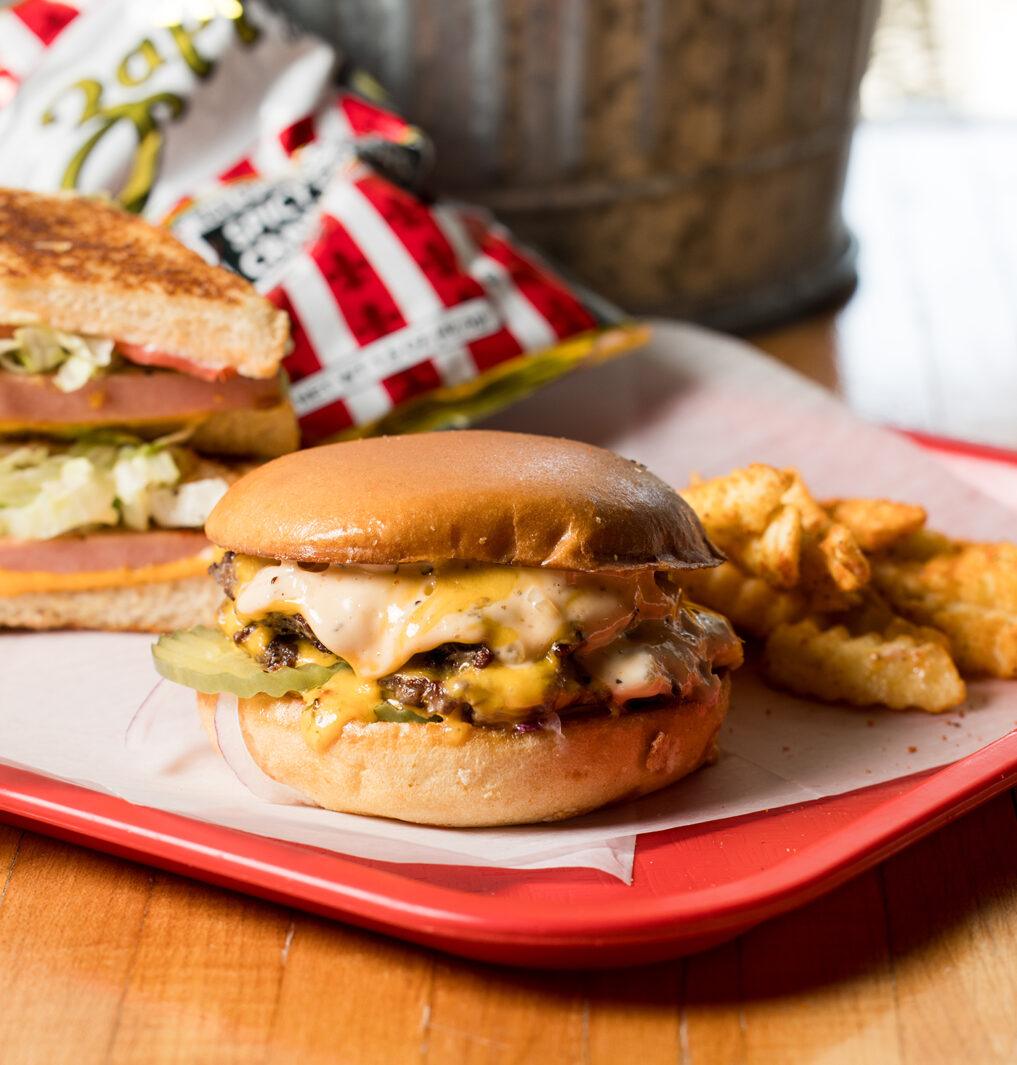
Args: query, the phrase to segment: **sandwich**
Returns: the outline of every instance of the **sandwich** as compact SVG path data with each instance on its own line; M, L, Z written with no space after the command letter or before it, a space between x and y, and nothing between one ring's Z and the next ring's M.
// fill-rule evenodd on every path
M152 651L161 675L194 688L205 728L238 776L256 792L266 777L326 809L446 826L508 825L562 819L667 786L711 759L728 700L730 671L741 662L741 646L725 619L684 600L676 579L684 570L717 565L722 559L681 497L644 467L584 443L523 434L469 430L360 440L310 449L270 461L237 481L212 511L205 529L219 552L212 573L225 596L215 625L162 637Z
M201 529L211 506L250 464L294 450L298 443L297 425L279 366L288 344L288 319L241 278L204 261L165 232L98 199L0 188L0 626L38 628L69 627L168 630L214 614L215 603L205 580L210 547Z

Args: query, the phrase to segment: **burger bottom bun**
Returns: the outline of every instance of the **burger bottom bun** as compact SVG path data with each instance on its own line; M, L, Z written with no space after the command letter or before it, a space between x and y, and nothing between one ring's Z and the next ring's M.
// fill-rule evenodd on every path
M520 734L476 727L462 743L450 742L440 724L349 723L333 745L320 755L307 746L300 729L302 701L261 696L238 701L242 733L253 759L269 777L299 790L318 805L336 811L377 816L448 827L512 825L564 819L666 787L713 758L716 738L728 706L730 679L725 676L717 692L706 701L682 701L665 708L622 715L565 720L562 735L544 729ZM197 695L205 729L214 738L215 695Z

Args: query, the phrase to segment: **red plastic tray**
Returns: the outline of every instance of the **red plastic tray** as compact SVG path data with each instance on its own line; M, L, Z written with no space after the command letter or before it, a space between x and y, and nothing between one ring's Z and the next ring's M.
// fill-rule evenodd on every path
M469 867L389 864L341 856L311 847L260 837L140 806L36 774L0 766L0 820L456 954L504 964L555 967L614 966L652 962L708 948L821 895L1017 783L1017 730L945 768L846 794L767 812L640 836L637 844L632 885L590 869L520 871ZM1017 453L912 433L925 446L1014 464Z
M260 837L169 814L24 771L0 766L0 813L4 820L78 843L460 955L505 964L554 967L612 966L652 962L707 948L823 894L1017 782L1017 731L943 769L838 796L765 813L642 836L638 842L631 886L596 871L579 869L530 872L462 867L397 865L343 857L313 848Z

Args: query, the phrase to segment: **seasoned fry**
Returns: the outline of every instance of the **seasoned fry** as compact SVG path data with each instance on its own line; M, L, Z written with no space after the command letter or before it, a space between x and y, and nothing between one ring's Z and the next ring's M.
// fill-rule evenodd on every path
M902 561L926 561L936 556L950 553L957 549L956 543L944 535L924 528L906 536L891 546L885 554L894 559Z
M973 543L955 543L947 550L936 554L923 563L919 569L912 571L912 581L918 581L914 586L943 598L1017 614L1017 545L1010 543L983 544Z
M805 598L794 592L784 592L774 589L761 579L746 574L730 561L715 568L683 572L677 579L690 600L727 616L740 633L763 638L779 623L801 619L809 611Z
M827 570L837 587L844 591L852 592L860 589L867 584L871 576L869 564L850 530L842 524L833 523L820 542L819 547L827 562Z
M797 470L755 464L722 477L694 483L683 494L700 516L706 530L731 561L715 570L685 575L681 581L692 598L728 616L743 634L767 639L766 660L771 677L795 691L830 699L942 710L964 698L959 672L1017 678L1017 544L961 544L925 528L926 512L919 506L882 499L847 498L817 503Z
M713 533L760 534L766 530L773 514L781 505L781 498L793 479L787 473L762 464L753 464L745 469L739 469L726 476L716 478L688 486L681 494L697 513L707 529Z
M811 532L803 538L799 590L806 596L812 613L834 613L852 609L860 603L861 599L856 582L850 579L847 566L835 575L831 570L836 569L837 559L834 545L827 545L824 549L824 539ZM841 587L839 581L853 586L848 588Z
M762 533L734 534L725 530L710 529L710 535L731 561L748 574L759 577L776 588L790 588L798 584L802 539L801 518L795 508L782 506L778 508Z
M762 534L736 544L728 553L750 573L762 578L775 587L783 589L792 588L798 583L802 542L802 523L799 511L791 506L781 506Z
M846 609L853 601L837 592L854 592L868 581L868 565L848 526L836 522L812 496L797 471L754 464L721 477L690 485L682 494L697 513L709 533L739 567L778 588L793 588L803 579L815 596L817 610ZM809 552L810 560L803 560L803 552Z
M925 562L877 561L874 571L875 582L896 610L914 622L935 627L947 635L956 661L963 672L1009 678L1017 677L1017 550L1012 544L987 545L962 544Z
M872 553L881 551L922 528L926 519L926 512L922 507L883 499L843 499L825 502L824 507L832 520L847 527L862 550Z
M947 603L934 612L928 621L948 635L954 656L960 669L967 674L982 674L1007 679L1017 678L1017 617L1011 614L965 603Z
M903 633L890 637L875 632L853 637L845 626L822 629L813 618L794 623L778 625L766 641L763 663L764 673L772 683L796 693L833 701L844 701L857 705L882 704L894 709L919 708L935 714L962 703L966 694L965 685L945 648L939 642L928 642Z
M831 523L831 518L823 507L814 499L797 470L787 468L784 473L790 480L789 486L783 495L782 502L796 508L801 516L803 528L806 532L824 533Z

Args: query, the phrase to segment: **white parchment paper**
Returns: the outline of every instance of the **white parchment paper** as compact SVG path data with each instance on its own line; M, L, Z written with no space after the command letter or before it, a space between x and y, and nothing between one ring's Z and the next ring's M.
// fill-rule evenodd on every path
M832 707L768 690L748 669L737 674L719 762L655 796L561 824L503 829L446 830L332 813L304 806L274 806L253 797L212 750L198 723L191 692L167 684L158 689L159 713L141 742L127 749L123 734L155 683L147 636L92 633L7 634L0 636L0 761L108 792L138 803L257 833L374 860L526 868L584 866L629 880L638 834L724 818L844 792L945 764L963 757L1017 727L1017 683L986 681L970 684L967 704L944 716ZM955 535L986 539L1013 538L1017 489L1010 468L950 461L957 473L979 481L982 492L953 476L942 462L896 434L862 424L827 393L739 342L689 327L660 324L653 345L643 352L566 378L488 423L492 426L586 439L641 461L680 489L694 470L708 477L751 461L798 466L818 496L876 495L920 502L929 509L931 525Z

